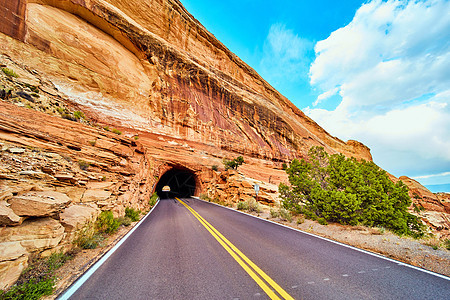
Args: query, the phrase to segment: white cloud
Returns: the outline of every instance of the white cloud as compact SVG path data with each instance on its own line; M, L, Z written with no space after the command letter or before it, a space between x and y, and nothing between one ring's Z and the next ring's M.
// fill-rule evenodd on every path
M307 53L313 50L313 43L306 39L299 37L293 30L286 28L285 24L277 23L271 26L263 47L263 57L260 63L262 76L270 81L275 82L279 80L285 80L287 78L293 81L307 74L309 62Z
M336 87L336 88L329 90L319 95L316 100L313 104L313 106L316 106L323 101L335 95L336 95L339 90L340 89Z
M315 47L316 57L310 68L310 84L324 91L312 105L316 105L338 91L343 100L334 112L318 108L306 108L305 112L332 134L344 139L358 139L371 147L375 161L383 167L397 175L415 175L434 174L450 170L450 1L441 0L422 1L390 0L386 2L378 0L364 4L356 13L351 23L335 31L326 39L317 43Z

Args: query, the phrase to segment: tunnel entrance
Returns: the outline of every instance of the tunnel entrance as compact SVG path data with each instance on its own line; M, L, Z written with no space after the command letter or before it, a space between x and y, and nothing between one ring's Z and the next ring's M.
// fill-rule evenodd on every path
M173 168L168 171L161 177L156 186L155 190L158 195L161 199L176 198L174 197L182 198L192 197L195 193L196 187L196 183L195 174L191 171L187 169L181 169ZM170 188L168 191L168 186Z

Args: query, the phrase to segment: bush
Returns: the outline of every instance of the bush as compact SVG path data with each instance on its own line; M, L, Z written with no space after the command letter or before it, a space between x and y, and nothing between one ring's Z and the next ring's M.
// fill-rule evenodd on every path
M290 222L292 221L292 216L290 211L284 208L280 208L279 210L279 214L281 219Z
M248 203L244 201L239 201L237 205L237 209L240 210L248 210Z
M73 113L74 117L78 120L81 119L85 119L84 113L80 111L76 111Z
M0 70L2 70L4 74L10 77L14 77L17 78L20 76L11 69L7 68L3 68Z
M232 169L237 170L238 167L244 163L244 160L242 156L240 156L235 159L231 160L223 159L223 163L225 167L225 170Z
M55 282L54 272L64 264L68 260L73 258L69 255L60 252L58 253L54 253L45 259L40 259L36 261L32 261L29 266L21 275L15 286L7 291L0 291L0 299L39 299L43 296L50 295L53 293Z
M200 194L199 198L202 200L206 201L211 202L211 201L210 197L206 194L202 193L203 194Z
M90 165L90 163L82 160L79 160L78 163L81 170L88 170L88 169Z
M129 207L125 208L125 216L131 219L131 221L135 222L139 220L140 216L140 212L139 210L135 210L132 208L127 208Z
M297 221L298 226L300 224L303 224L305 221L305 217L301 215L301 216L298 217L296 223Z
M156 192L155 193L154 192L150 198L149 203L150 207L152 207L156 204L159 197L158 196Z
M450 250L450 239L445 239L443 243L445 248L448 250Z
M218 166L216 165L214 165L211 167L213 171L218 171Z
M68 113L64 113L60 116L64 119L70 120L73 121L77 121L79 120L70 114Z
M271 218L275 218L279 217L279 211L275 209L271 208L270 211Z
M130 226L132 222L132 221L129 217L125 216L123 217L119 217L118 220L121 225L126 226Z
M102 235L96 230L95 226L96 225L92 223L88 223L79 231L73 243L77 246L83 249L94 249L101 245L104 239L103 235Z
M123 134L122 133L120 130L113 128L111 131L116 134L119 135Z
M326 221L352 225L361 224L372 227L381 226L391 230L400 235L406 234L415 237L423 236L423 225L417 217L406 212L411 202L408 193L408 188L400 181L394 184L389 178L386 172L372 162L358 161L354 158L347 158L341 154L328 155L322 147L312 147L309 152L309 160L293 160L286 170L289 177L290 186L280 184L279 188L283 207L297 213L303 213L307 218L318 219L322 218Z
M113 217L113 213L110 211L102 211L97 220L95 224L95 228L99 231L97 232L109 234L113 233L117 230L120 225L119 221Z
M261 212L260 204L254 199L252 199L247 202L248 211L250 212L254 212L259 213Z
M29 300L35 300L39 299L44 296L48 296L52 294L54 289L55 281L55 277L51 276L46 277L48 278L36 279L32 279L22 284L13 286L11 289L6 292L4 291L0 291L0 299Z
M317 220L319 224L324 225L328 225L328 222L324 219L326 218L320 218Z

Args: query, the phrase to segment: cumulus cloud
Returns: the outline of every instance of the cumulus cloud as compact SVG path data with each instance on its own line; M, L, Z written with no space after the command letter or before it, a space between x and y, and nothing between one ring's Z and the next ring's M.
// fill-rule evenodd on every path
M443 0L417 1L395 0L367 2L358 10L350 24L333 32L329 37L315 45L316 58L310 67L310 84L323 92L313 105L318 104L337 92L343 100L333 112L318 108L305 108L306 113L333 134L344 139L354 138L362 141L371 148L375 161L383 167L397 175L415 175L434 174L450 171L450 1Z
M261 74L270 81L275 83L280 80L290 79L294 81L308 73L309 63L308 52L312 52L314 44L309 40L299 37L293 30L286 28L286 25L279 23L271 25L263 47L263 56L260 63Z

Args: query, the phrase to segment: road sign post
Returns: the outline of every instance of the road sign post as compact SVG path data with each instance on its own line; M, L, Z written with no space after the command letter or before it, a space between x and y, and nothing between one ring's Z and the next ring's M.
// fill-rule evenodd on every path
M256 202L257 200L258 195L260 188L260 186L259 185L255 183L254 185L254 189L256 194Z

